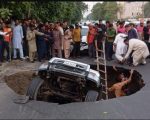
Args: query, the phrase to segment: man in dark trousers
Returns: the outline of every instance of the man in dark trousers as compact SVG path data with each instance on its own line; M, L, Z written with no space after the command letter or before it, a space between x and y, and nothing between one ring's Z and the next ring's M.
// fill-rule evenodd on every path
M96 30L97 32L95 40L95 45L97 50L100 49L102 49L102 41L104 40L106 31L106 26L103 24L101 18L99 21L99 24L95 24Z
M138 35L136 31L134 31L136 30L131 27L131 24L127 24L126 26L125 24L125 29L127 33L128 37L129 40L134 38L137 39L138 39ZM132 51L127 61L128 64L131 65L132 65L133 62L132 57Z
M137 39L138 39L138 35L135 29L131 27L131 24L127 24L126 26L125 24L125 28L128 35L128 38L129 40L134 38Z
M37 44L38 58L39 62L41 62L46 56L46 47L45 36L37 36ZM39 27L39 32L44 33L45 33L45 28L44 24L40 24Z
M150 52L150 42L149 44L150 40L150 21L147 21L147 25L143 28L143 36L142 34L143 38L143 39L147 45ZM148 57L149 59L150 57L150 56Z
M23 49L24 57L28 57L29 55L29 51L28 42L26 38L27 30L29 30L29 23L27 19L25 20L24 21L23 26L22 24L24 38L23 39Z

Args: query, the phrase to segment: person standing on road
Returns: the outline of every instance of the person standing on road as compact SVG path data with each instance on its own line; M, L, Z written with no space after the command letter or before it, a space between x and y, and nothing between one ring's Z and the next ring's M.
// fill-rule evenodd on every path
M62 52L64 50L63 45L64 41L63 43L64 39L64 35L63 24L61 22L57 22L59 31L60 31L61 35L61 46L62 44L61 48Z
M12 39L12 30L11 27L9 27L9 25L10 24L9 21L5 22L4 28L3 29L4 29L4 32L10 32L11 33L4 36L4 50L6 49L7 52L7 57L6 58L7 61L10 61L11 58L11 51L10 50L11 49L10 46L11 46L11 39ZM3 51L3 52L5 52ZM4 53L3 54L4 54Z
M64 31L68 30L69 26L68 28L68 23L69 22L65 21L63 23L63 31L66 32Z
M73 45L74 43L73 48L73 56L74 58L79 57L80 57L80 50L81 36L81 30L78 24L75 24L75 29L73 31Z
M43 36L40 35L37 35L37 44L38 58L39 62L41 62L46 56L46 47L45 36L41 35ZM45 25L44 24L40 24L39 27L39 32L40 32L44 34L45 32Z
M3 54L4 40L4 36L10 34L10 32L6 33L8 32L3 32L3 29L1 25L0 30L0 66L2 61L3 63Z
M3 61L3 53L2 55L3 51L3 47L4 39L4 35L7 34L3 32L3 29L1 25L0 28L0 65L3 65L1 64Z
M120 20L119 25L117 29L117 33L125 33L125 30L124 23L125 22L121 21Z
M150 21L147 21L147 25L143 28L143 37L145 42L149 42L150 36Z
M137 38L138 40L138 33L136 25L134 23L130 23L131 29L134 29L136 32Z
M30 28L27 32L27 36L26 37L28 42L29 50L29 56L30 62L34 62L35 54L37 52L36 39L36 35L43 36L46 34L39 32L36 30L35 29L35 25L32 25L31 23Z
M52 53L53 57L57 57L55 56L62 58L62 34L59 29L59 25L56 23L55 22L55 27L53 31L53 35L54 45L53 43Z
M138 38L138 39L143 40L143 36L142 35L144 27L144 22L142 21L140 21L140 25L137 26Z
M17 57L17 50L19 50L21 60L26 59L24 57L23 50L23 46L22 45L24 36L23 35L23 31L22 27L19 22L19 20L15 20L15 25L13 29L13 42L14 54L13 58L16 59Z
M134 38L137 39L138 39L138 35L135 29L131 27L133 26L130 26L133 24L127 24L125 27L125 29L128 35L128 38L129 40Z
M105 28L106 27L101 27L103 28L99 27L99 24L97 23L95 24L96 30L96 34L97 32L95 39L95 44L96 50L101 49L102 49L102 42L104 41L105 37L105 31L106 33Z
M63 46L64 50L64 56L67 60L70 56L70 46L72 38L72 35L74 27L72 26L70 26L68 30L65 31L64 40L64 44L63 42L64 48Z
M95 42L94 42L97 32L95 27L93 26L95 25L90 24L89 27L89 31L87 36L87 40L89 53L89 57L91 58L95 58L96 56Z
M146 44L147 44L149 51L150 53L150 21L147 21L147 25L143 28L143 39ZM150 59L150 56L149 57Z
M53 37L52 28L50 27L48 27L45 32L46 36L47 34L48 36L49 37L45 38L46 46L46 50L47 52L46 51L47 55L46 56L48 60L51 58L52 58L52 49L53 41Z
M110 24L108 29L107 30L106 35L107 39L106 46L106 59L110 61L111 59L112 61L113 49L113 43L116 35L116 31L113 27L113 24Z
M24 20L23 25L22 24L24 38L23 39L23 49L24 57L27 58L28 58L29 54L29 49L28 42L26 38L27 34L26 36L28 29L29 31L29 21L28 20Z
M135 29L130 26L133 24L127 24L126 26L125 24L126 35L127 33L128 37L129 40L134 38L135 39L139 38L138 37L138 35ZM132 51L129 56L128 60L127 60L129 65L132 65L133 62L132 59L133 61L132 56L133 51Z

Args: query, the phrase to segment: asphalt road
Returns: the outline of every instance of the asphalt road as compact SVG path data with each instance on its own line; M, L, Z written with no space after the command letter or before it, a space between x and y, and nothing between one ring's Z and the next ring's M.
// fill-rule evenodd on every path
M60 105L53 103L49 103L37 101L29 101L28 103L24 104L18 104L14 103L13 99L17 96L5 83L0 83L0 119L53 119L149 119L150 117L149 110L150 112L150 103L149 105L150 99L150 75L149 71L150 65L150 61L149 59L147 65L143 66L139 66L135 68L138 71L143 75L143 78L146 84L147 85L138 92L137 93L130 96L127 96L119 98L115 98L110 100L100 101L92 103L89 102L85 103L72 103L68 104ZM84 63L94 64L94 59L92 60L87 57L85 57L81 59L76 59L77 61L86 62ZM113 62L109 62L108 65L116 64L114 62L113 60ZM131 67L125 66L122 67L129 68Z

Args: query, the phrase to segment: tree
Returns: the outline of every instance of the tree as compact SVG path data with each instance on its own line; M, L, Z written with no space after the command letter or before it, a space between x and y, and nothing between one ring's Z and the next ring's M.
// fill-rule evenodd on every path
M69 20L71 22L76 22L81 20L83 16L83 12L87 9L87 5L85 3L81 2L72 2L50 1L43 2L41 1L33 1L29 2L25 1L21 1L16 3L16 1L9 1L9 2L1 4L0 3L0 7L4 7L12 11L12 15L20 19L29 18L35 18L39 20L46 21L53 21L51 22L58 21Z
M7 19L9 19L12 14L12 11L6 8L1 8L0 11L0 18Z
M91 12L92 12L91 15L94 20L97 20L101 18L102 19L104 19L104 17L102 13L103 13L103 6L102 5L104 4L100 3L98 3L94 5Z
M116 2L105 2L101 3L98 3L93 6L92 11L92 16L94 20L102 19L107 20L113 20L117 19L117 12L119 9L119 7Z
M92 13L91 13L87 15L86 19L89 20L93 20L92 15Z

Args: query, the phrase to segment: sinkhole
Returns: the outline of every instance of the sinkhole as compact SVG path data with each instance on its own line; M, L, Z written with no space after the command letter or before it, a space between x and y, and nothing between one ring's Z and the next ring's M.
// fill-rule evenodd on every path
M89 102L100 101L101 99L105 99L105 97L103 93L102 95L101 88L102 87L97 88L91 83L84 83L92 85L93 89L94 89L100 93L98 94L92 90L85 96L85 94L89 88L84 89L78 94L79 98L77 97L76 96L75 92L77 92L81 88L76 89L76 87L79 85L75 83L64 82L62 82L67 80L64 78L62 78L56 81L59 81L61 85L61 88L63 88L63 92L58 92L58 90L56 88L55 91L51 89L53 86L49 86L49 83L44 81L37 77L37 74L33 71L23 71L21 72L20 72L7 76L4 77L6 84L15 92L20 95L29 95L30 93L30 99L33 100L49 102L61 104L65 104L75 102L82 102L91 101ZM127 96L131 95L135 93L141 89L145 85L141 74L137 71L135 70L132 77L132 81L129 84L124 86L123 89L124 90L128 91L126 95ZM115 71L112 66L107 66L107 78L108 88L112 86L114 84L119 82L118 79L119 74L123 72L126 77L129 77L130 75L130 71L131 70L120 67L116 67L118 71L118 72ZM115 98L115 96L114 92L108 92L108 98L110 99ZM90 65L92 70L93 69L96 70L98 66L94 65ZM32 88L29 92L29 86L31 87L32 85ZM102 66L100 66L100 69L103 69ZM56 84L57 83L53 83L54 87ZM101 76L103 76L102 73ZM63 94L66 93L68 94Z

